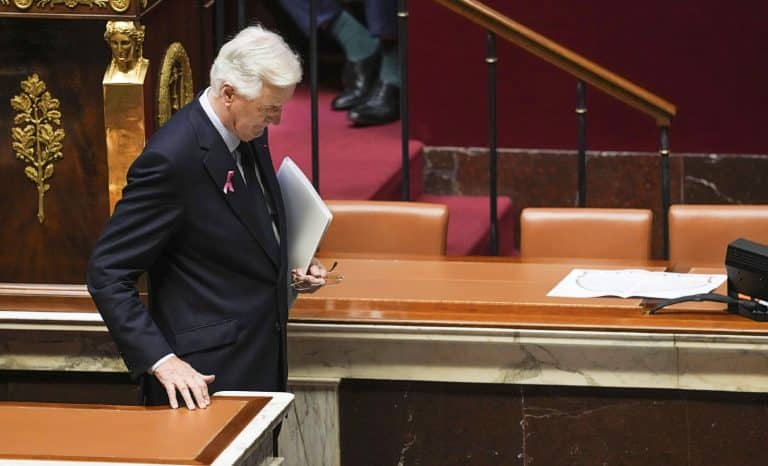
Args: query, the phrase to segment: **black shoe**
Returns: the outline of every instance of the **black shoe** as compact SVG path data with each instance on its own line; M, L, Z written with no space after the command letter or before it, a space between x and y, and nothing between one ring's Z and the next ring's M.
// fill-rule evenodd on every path
M333 110L348 110L362 103L373 85L379 73L379 69L381 60L381 54L378 49L374 54L362 60L355 62L346 62L342 75L343 93L333 99L331 106Z
M399 87L394 85L385 83L378 81L371 91L366 101L349 111L348 115L348 119L360 126L385 124L399 119Z

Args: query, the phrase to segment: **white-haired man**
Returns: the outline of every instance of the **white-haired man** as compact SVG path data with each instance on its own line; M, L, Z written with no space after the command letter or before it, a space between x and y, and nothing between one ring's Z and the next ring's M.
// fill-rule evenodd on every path
M291 294L289 282L298 277L310 291L324 284L325 270L316 260L307 274L287 270L285 211L268 149L267 126L280 123L283 106L291 97L302 76L298 59L281 37L258 26L246 28L222 47L210 71L211 85L156 132L130 168L124 193L94 250L88 267L87 286L132 375L141 380L145 403L179 405L177 393L190 410L209 406L211 393L221 390L285 391L287 377L286 354L286 323ZM140 301L135 282L144 271L149 272L150 304L148 308Z

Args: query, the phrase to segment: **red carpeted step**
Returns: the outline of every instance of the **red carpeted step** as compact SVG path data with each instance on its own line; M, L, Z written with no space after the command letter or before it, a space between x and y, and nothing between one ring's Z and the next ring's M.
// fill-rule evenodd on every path
M449 220L447 246L447 254L455 256L474 255L490 255L490 209L488 196L449 196L421 195L415 200L423 202L447 204L449 211ZM499 255L505 256L518 255L514 245L514 235L515 219L512 207L512 203L508 197L498 197L497 209L499 244Z
M318 98L320 173L320 193L324 199L363 199L396 200L401 198L401 171L401 122L385 125L361 128L354 127L346 120L346 112L334 112L329 107L335 92L321 89ZM422 195L422 144L417 141L409 141L409 156L411 171L411 199L426 202L443 203L449 205L448 255L488 255L490 242L489 208L487 197ZM287 103L283 112L281 124L270 128L270 144L274 165L278 167L284 156L289 155L311 178L311 122L310 95L307 88L299 86L293 99ZM499 249L501 255L514 255L514 221L509 198L500 197L498 207L499 229Z
M318 94L319 142L319 163L320 193L325 199L373 199L388 200L400 198L402 153L400 121L385 125L360 128L354 127L346 120L346 112L338 112L330 110L330 103L334 95L332 91L323 90ZM270 128L270 145L274 163L277 168L285 155L289 155L310 178L312 173L311 154L311 99L307 88L299 87L296 91L294 98L287 103L283 112L281 124ZM411 163L411 196L415 197L421 190L422 143L416 141L409 141L409 155Z

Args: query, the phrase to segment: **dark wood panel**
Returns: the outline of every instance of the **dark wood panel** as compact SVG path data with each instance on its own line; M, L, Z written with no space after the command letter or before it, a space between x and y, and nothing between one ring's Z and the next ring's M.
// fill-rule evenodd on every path
M214 8L203 8L199 2L190 2L186 0L166 0L160 3L142 18L141 22L146 28L144 55L151 62L146 79L145 93L146 127L148 138L156 129L157 101L156 90L163 57L166 50L173 42L181 42L189 56L193 76L195 94L209 85L209 72L212 61L213 37L211 27Z
M104 23L99 21L64 21L0 19L0 48L4 53L4 60L0 64L0 155L0 175L3 181L0 190L0 280L4 282L83 283L87 259L108 214L104 127L101 81L107 64L111 57L103 39ZM53 97L61 100L62 128L66 132L63 144L63 159L55 163L54 176L49 180L51 188L45 195L45 222L40 224L37 218L37 188L24 175L25 164L16 158L11 146L10 132L16 112L8 105L12 97L21 93L20 82L35 72L46 84Z
M0 174L3 180L0 189L0 282L21 283L84 283L88 257L108 217L107 164L105 142L102 79L112 55L103 38L105 21L95 20L77 21L0 17L0 46L4 59L0 65L0 155ZM63 144L63 159L56 162L50 190L45 195L45 221L41 225L37 218L37 188L24 175L25 164L15 158L10 135L15 111L9 105L11 98L21 92L20 83L33 73L37 73L61 104L62 128L66 132ZM155 131L156 89L163 53L172 42L181 42L189 54L196 91L206 86L212 51L211 26L213 10L185 0L165 0L156 4L141 20L147 28L143 54L151 60L145 87L146 132L148 136Z
M127 373L114 374L102 373L66 372L8 371L0 371L0 401L41 402L82 403L114 404L129 405L139 404L139 386L132 381Z

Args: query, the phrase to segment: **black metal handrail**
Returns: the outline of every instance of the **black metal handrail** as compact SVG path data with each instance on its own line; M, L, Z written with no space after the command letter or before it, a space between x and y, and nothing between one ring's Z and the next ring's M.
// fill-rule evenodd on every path
M488 69L489 169L489 188L491 241L490 254L498 255L497 168L498 163L496 101L496 36L500 37L577 77L577 159L578 183L577 206L586 206L586 85L590 84L617 99L653 117L660 128L660 141L663 226L663 258L668 256L668 226L667 213L670 205L669 148L669 127L676 110L674 105L621 77L516 22L476 0L433 0L486 29L488 35L486 57ZM398 0L398 43L400 58L401 90L400 95L402 170L403 181L401 198L410 201L409 115L408 110L407 21L408 17L407 0ZM312 177L315 188L320 189L319 158L317 32L317 0L310 0L310 79L312 134ZM216 2L216 46L223 44L224 2ZM244 0L238 0L238 22L244 27Z
M558 67L579 79L577 80L578 156L578 186L577 205L586 206L586 124L585 85L589 84L634 108L653 117L661 130L661 178L663 241L662 250L663 259L668 257L668 221L667 217L670 204L669 149L669 129L672 117L676 114L676 106L635 84L516 22L497 11L476 0L433 0L437 3L451 10L511 43Z

